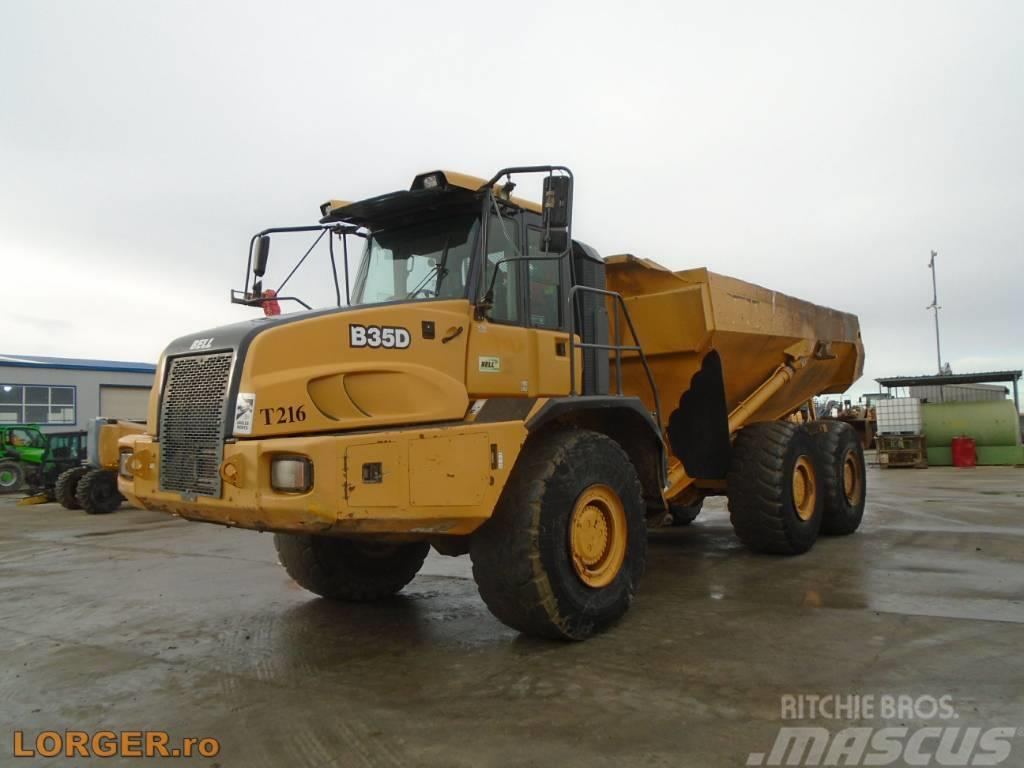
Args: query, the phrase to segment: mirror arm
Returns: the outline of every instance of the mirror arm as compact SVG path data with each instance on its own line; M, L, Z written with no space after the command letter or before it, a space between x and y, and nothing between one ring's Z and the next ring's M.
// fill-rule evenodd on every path
M293 301L299 304L307 310L311 310L313 308L302 300L297 297L289 296L257 296L244 294L232 288L230 295L230 301L234 304L239 304L247 306L261 306L266 302L275 300L278 301Z

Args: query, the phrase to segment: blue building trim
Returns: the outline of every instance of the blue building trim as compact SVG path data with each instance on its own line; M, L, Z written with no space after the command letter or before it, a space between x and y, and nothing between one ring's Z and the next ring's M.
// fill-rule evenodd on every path
M0 368L7 367L42 369L73 370L100 372L111 372L149 374L155 374L156 365L147 363L86 359L63 358L17 355L0 355Z

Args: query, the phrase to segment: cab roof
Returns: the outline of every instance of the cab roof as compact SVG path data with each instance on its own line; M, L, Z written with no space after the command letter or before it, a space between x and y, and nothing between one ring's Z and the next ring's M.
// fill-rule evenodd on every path
M458 172L438 170L420 174L415 177L410 189L397 191L353 202L333 199L321 205L321 223L339 222L375 228L399 225L413 221L445 214L476 211L488 180ZM500 185L495 185L494 191L509 202L523 209L538 213L543 211L538 203L515 197L506 197L501 194Z

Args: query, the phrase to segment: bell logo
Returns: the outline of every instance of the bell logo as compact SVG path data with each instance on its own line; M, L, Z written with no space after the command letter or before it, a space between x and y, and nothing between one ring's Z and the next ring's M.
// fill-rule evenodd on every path
M478 358L479 372L500 372L500 358L495 356L481 356Z
M212 347L214 338L201 338L193 340L190 347L190 351L208 349Z

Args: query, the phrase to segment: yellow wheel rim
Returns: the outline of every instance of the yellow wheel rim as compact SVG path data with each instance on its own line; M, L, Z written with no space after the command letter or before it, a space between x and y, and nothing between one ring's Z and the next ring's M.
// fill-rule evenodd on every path
M577 500L570 521L570 552L576 573L585 585L592 588L605 587L615 579L625 559L627 540L627 530L625 512L621 501L616 493L608 486L597 484L586 488Z
M863 491L863 480L860 466L854 451L850 450L845 454L843 464L843 486L844 494L848 503L852 506L856 506L860 502Z
M813 465L807 456L801 456L797 459L792 476L792 493L793 503L797 514L801 520L808 521L813 517L815 511L817 492L815 471Z

